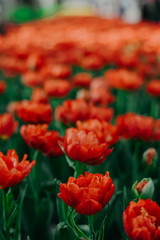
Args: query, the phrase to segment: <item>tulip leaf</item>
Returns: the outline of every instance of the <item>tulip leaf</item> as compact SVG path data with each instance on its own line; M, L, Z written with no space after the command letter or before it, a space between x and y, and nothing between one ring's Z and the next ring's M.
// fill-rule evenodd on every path
M66 153L64 149L63 143L62 145L60 141L59 144L59 145L64 154L66 159L69 166L70 167L74 170L76 169L75 162L75 161L70 158Z
M10 228L14 222L17 215L17 211L18 207L17 206L19 205L15 204L14 208L7 222L7 228Z

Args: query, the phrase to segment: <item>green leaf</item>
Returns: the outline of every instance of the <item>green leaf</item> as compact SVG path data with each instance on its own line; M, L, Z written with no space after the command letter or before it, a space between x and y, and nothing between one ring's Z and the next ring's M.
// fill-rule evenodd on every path
M71 168L73 168L74 171L76 168L75 164L75 160L73 160L70 158L69 157L66 153L62 144L60 142L59 145L65 156L68 164Z

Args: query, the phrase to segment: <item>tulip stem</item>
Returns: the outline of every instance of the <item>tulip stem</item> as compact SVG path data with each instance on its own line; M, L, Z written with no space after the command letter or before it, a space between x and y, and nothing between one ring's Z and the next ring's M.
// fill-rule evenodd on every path
M87 237L83 231L77 226L73 218L72 211L72 209L69 215L69 218L71 225L69 224L71 227L76 236L80 239L91 240L91 239Z
M123 112L124 103L125 91L122 90L118 90L118 93L116 101L116 105L117 115L124 113Z
M4 229L6 233L6 236L8 240L10 239L9 232L7 226L7 207L6 196L5 191L6 190L2 189L2 197L3 211L3 217L4 225Z
M90 230L91 235L91 239L94 240L95 240L95 236L96 238L94 230L93 222L92 219L93 221L92 216L88 216L88 222Z
M157 118L159 115L159 102L158 104L157 99L152 99L151 106L151 115L154 119L158 119Z
M133 159L132 175L132 180L134 183L136 179L137 181L138 175L138 156L140 144L140 142L138 141L135 142L135 147Z

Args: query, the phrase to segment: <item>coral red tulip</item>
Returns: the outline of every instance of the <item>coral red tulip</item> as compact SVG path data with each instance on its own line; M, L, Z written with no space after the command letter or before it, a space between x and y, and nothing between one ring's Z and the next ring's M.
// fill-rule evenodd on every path
M116 118L116 124L119 132L121 136L127 139L132 138L138 138L144 140L151 140L153 135L154 123L154 121L152 117L147 117L135 114L136 113L126 113L128 114L121 115Z
M57 121L63 122L67 125L71 123L75 123L78 120L86 120L89 116L89 109L88 105L85 101L80 99L75 99L77 100L68 100L64 101L62 105L57 107L55 113L55 117Z
M108 156L112 151L113 150L108 148L109 144L105 143L101 143L97 136L94 132L88 132L84 130L78 130L74 128L71 128L67 129L64 141L64 149L68 156L72 159L78 161L83 162L90 165L96 165L100 164L106 160L106 156Z
M58 80L49 80L45 81L43 85L44 89L49 96L54 97L65 97L69 92L71 88L70 82L66 80L60 79Z
M83 73L79 73L73 76L72 81L73 81L73 85L76 87L82 87L86 88L89 87L92 77L91 76L89 73L81 72Z
M132 201L131 201L129 205L126 209L123 214L123 220L124 228L128 236L131 240L159 240L160 238L160 208L156 202L154 202L150 199L145 200L139 199L140 200L136 203Z
M25 86L33 87L38 86L42 84L42 79L41 75L37 72L33 71L28 71L22 74L22 80L23 84L27 85Z
M13 115L8 113L4 113L3 115L0 115L0 138L6 139L12 136L15 131L16 131L18 124L14 119Z
M63 155L63 153L60 148L58 144L58 141L62 141L63 139L59 134L57 131L47 131L48 124L43 124L41 125L23 125L20 130L20 133L22 137L23 137L25 141L29 146L42 152L48 156L52 157L55 156Z
M100 140L101 142L105 142L109 144L115 144L119 139L119 135L117 129L117 127L105 121L101 121L97 119L90 119L84 122L80 121L78 121L76 123L77 129L80 130L86 130L87 132L92 131L95 133Z
M149 94L155 97L160 97L160 80L156 79L149 81L146 86L146 90L148 93Z
M19 162L19 158L15 151L16 150L8 150L8 151L5 157L1 151L0 154L0 189L1 189L15 185L16 185L22 181L30 172L33 166L35 165L36 161L34 160L31 162L30 163L27 159L27 155L25 154L21 162Z
M105 73L105 77L108 84L111 88L123 89L124 90L132 91L140 89L142 86L144 81L137 73L130 71L126 69L119 69L117 70L110 70Z
M50 105L49 104L45 104L39 103L32 101L23 100L22 102L18 102L13 105L13 108L15 109L12 109L19 118L25 122L30 123L36 123L34 124L41 123L50 123L52 120L52 109Z
M100 107L95 106L91 104L90 107L90 115L89 115L90 117L88 118L92 119L96 119L100 120L111 121L113 117L114 113L114 110L112 108Z
M58 195L65 203L75 209L77 213L87 215L92 215L96 213L101 211L104 206L108 203L113 194L115 189L115 185L114 185L112 180L109 175L109 172L106 172L105 175L99 174L100 173L94 174L86 172L85 176L81 175L77 179L73 177L69 178L67 183L62 184L61 182L60 187L60 192Z
M37 102L40 103L44 103L45 104L49 102L48 96L46 92L45 93L44 89L40 88L36 87L38 88L34 88L34 89L31 96L31 101Z

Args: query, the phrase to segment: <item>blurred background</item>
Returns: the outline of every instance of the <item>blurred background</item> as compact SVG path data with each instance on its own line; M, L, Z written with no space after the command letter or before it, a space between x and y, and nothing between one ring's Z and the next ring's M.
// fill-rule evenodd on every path
M160 20L160 0L0 0L0 18L1 24L5 22L12 21L10 22L20 23L45 17L50 17L56 14L57 15L97 15L105 17L110 18L120 17L127 22L132 23L136 23L141 20L158 21Z

